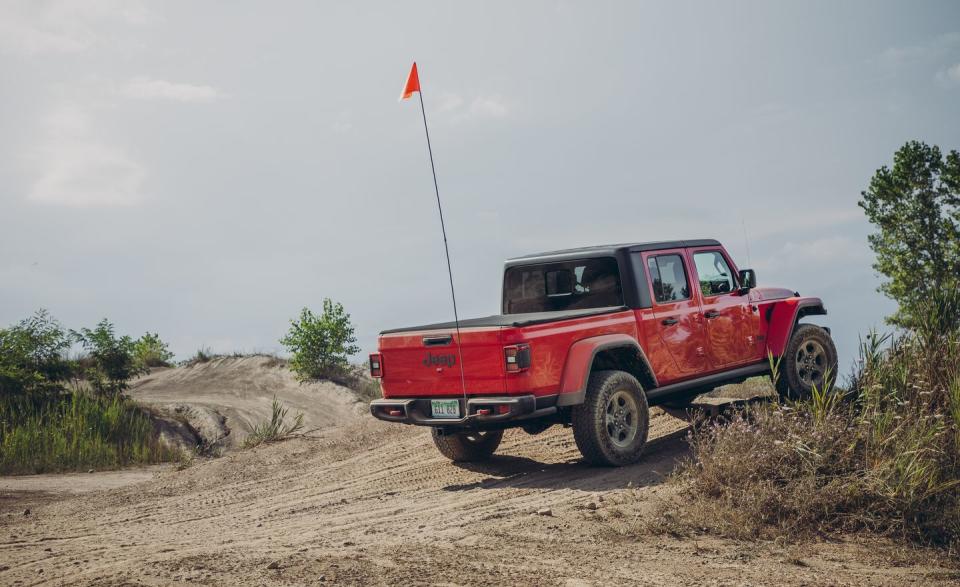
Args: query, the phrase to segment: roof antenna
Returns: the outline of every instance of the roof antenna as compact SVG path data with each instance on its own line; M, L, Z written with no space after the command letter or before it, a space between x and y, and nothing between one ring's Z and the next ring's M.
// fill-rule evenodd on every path
M752 264L750 252L749 237L748 239L747 231L744 218L741 213L741 222L745 244L747 258L748 260L748 267L752 269Z

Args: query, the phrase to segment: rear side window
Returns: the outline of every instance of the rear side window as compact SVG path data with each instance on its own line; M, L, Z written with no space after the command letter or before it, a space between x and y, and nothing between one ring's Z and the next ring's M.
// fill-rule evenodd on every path
M623 299L618 264L615 258L602 257L564 262L539 264L511 267L505 272L503 310L504 314L512 314L623 306Z
M652 256L647 259L647 264L656 303L664 303L689 299L690 295L687 276L681 256L676 254Z
M706 297L729 293L735 289L735 282L732 272L722 254L717 251L707 251L694 253L694 261L702 294Z

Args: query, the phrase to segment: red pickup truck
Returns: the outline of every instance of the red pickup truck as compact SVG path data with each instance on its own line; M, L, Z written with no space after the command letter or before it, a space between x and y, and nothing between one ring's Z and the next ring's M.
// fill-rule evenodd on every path
M708 239L599 246L543 253L507 260L504 270L501 315L450 322L382 331L377 352L370 357L371 374L380 381L383 398L370 403L371 414L384 421L430 426L437 449L454 461L483 460L494 453L506 428L519 427L534 435L555 424L571 425L577 446L588 463L623 466L639 459L647 436L650 405L684 408L696 396L719 386L771 373L769 354L780 360L777 387L782 396L798 398L828 384L836 372L837 354L828 329L799 321L807 316L827 314L821 300L785 289L756 287L755 271L738 269L720 242Z

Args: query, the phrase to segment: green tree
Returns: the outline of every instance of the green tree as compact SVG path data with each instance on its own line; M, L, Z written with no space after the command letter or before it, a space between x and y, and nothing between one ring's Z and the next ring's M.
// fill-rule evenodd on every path
M280 341L291 353L290 367L303 380L314 378L339 378L347 374L349 357L359 352L350 318L340 303L335 303L329 299L323 299L323 312L318 316L307 308L303 308L298 320L291 320L290 330Z
M0 329L0 393L7 394L30 392L55 391L61 389L62 383L70 376L70 367L64 356L71 345L71 340L62 326L45 310L41 309L32 316L7 329Z
M134 342L133 355L138 367L144 371L152 367L163 367L170 366L174 355L169 349L167 343L163 342L157 333L152 333L148 332Z
M107 319L103 319L94 329L83 328L78 332L74 330L73 334L89 354L91 360L87 362L81 361L84 376L96 392L102 395L115 395L127 389L129 380L145 371L137 362L134 355L135 343L130 336L117 337L114 332L114 327Z
M915 328L923 318L924 308L934 301L955 296L960 287L960 153L952 149L944 158L939 148L917 141L909 141L896 152L892 169L884 166L877 170L859 203L869 220L878 230L867 238L877 257L873 267L887 279L878 290L899 303L899 310L887 320L898 327ZM953 315L946 321L945 327L955 327L960 317Z

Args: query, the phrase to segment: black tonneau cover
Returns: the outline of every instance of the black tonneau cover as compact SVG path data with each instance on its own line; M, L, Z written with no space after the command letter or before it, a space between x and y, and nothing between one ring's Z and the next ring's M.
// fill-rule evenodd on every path
M588 309L501 315L495 315L486 317L461 320L459 324L461 328L482 327L518 327L610 313L627 310L626 306L614 306L616 307L593 308ZM456 322L447 322L399 328L382 331L380 334L387 334L427 330L451 330L456 328Z

